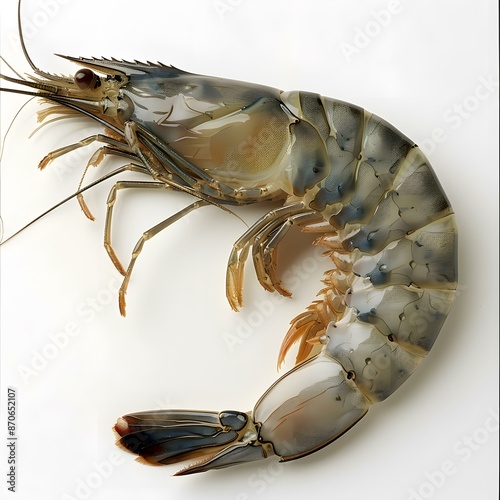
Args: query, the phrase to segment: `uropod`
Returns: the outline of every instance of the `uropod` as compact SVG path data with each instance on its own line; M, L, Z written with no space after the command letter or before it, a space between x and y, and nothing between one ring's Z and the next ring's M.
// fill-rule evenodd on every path
M232 246L226 272L226 296L235 312L243 306L243 277L246 260L252 260L259 283L270 292L290 296L277 271L277 252L292 225L317 236L316 244L322 246L333 267L325 275L318 298L292 321L277 358L280 365L292 345L299 343L296 366L271 385L251 411L152 410L123 415L115 425L119 444L148 463L161 464L195 461L177 474L184 475L277 456L284 462L305 456L334 441L362 418L372 404L382 401L402 385L429 352L452 306L457 286L457 232L454 214L430 164L416 144L387 122L359 106L309 92L279 90L271 87L190 73L165 64L63 56L79 66L73 76L58 76L40 70L32 63L20 34L24 54L34 73L28 77L0 75L4 81L29 88L1 87L1 91L37 97L48 104L39 115L40 121L81 117L94 120L101 128L100 132L46 154L38 167L48 168L52 160L94 142L102 144L87 162L78 191L72 196L77 198L87 218L94 218L84 200L84 191L120 173L130 171L144 175L144 180L119 180L112 186L107 199L104 245L113 264L124 277L118 296L120 312L125 315L126 293L136 260L148 240L194 210L212 204L230 212L233 207L277 200L282 204L255 222ZM142 233L126 266L114 252L112 238L114 205L121 190L180 190L195 199L189 206ZM107 155L123 158L125 164L84 187L84 176L89 166L98 166Z

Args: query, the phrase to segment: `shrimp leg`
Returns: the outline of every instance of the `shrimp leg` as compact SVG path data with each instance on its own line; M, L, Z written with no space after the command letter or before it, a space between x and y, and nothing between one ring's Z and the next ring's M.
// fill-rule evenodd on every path
M143 248L144 243L169 226L191 212L199 208L211 204L207 201L203 200L198 200L144 232L136 244L132 252L132 256L130 260L126 271L124 274L124 279L119 291L119 308L122 316L126 316L126 303L125 298L127 289L135 263ZM146 183L122 182L116 189L131 188L172 189L171 187L160 183ZM114 254L114 252L109 241L105 242L106 249ZM109 208L108 214L111 213L112 204ZM109 220L112 218L110 214Z

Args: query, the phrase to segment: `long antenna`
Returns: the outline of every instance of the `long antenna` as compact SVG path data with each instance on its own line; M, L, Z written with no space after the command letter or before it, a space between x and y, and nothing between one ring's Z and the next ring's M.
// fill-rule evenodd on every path
M73 199L79 195L92 188L104 181L110 178L123 172L131 170L130 165L124 165L106 174L75 192L62 200L32 220L20 229L6 239L0 242L0 246L4 244L26 229L39 220L64 204L69 201ZM1 234L0 237L1 240Z
M19 0L18 5L18 30L20 38L20 41L23 53L26 59L33 70L33 71L38 72L40 71L34 64L30 57L25 44L24 39L21 20L21 0Z
M5 92L11 92L28 96L43 98L63 105L95 120L120 135L124 137L124 132L114 125L93 115L92 113L80 108L68 101L62 96L55 95L50 93L52 89L50 85L45 85L40 82L32 82L24 80L15 70L12 71L20 78L18 79L0 74L0 78L4 80L38 89L38 92L12 89L0 87L0 91ZM4 244L42 218L69 201L102 182L120 173L127 171L134 170L133 164L128 164L114 170L96 180L65 198L35 218L6 239L2 241L3 234L0 220L0 246ZM208 197L170 179L170 181L164 183L176 190L187 193L218 207L227 212L233 215L247 225L239 216L227 208L212 200ZM22 50L25 57L33 71L38 75L48 77L49 79L53 76L38 69L30 57L24 41L21 20L21 0L18 1L18 28ZM137 171L145 173L145 169L137 165ZM8 63L7 64L9 68L13 69ZM41 90L45 91L46 93L39 92Z

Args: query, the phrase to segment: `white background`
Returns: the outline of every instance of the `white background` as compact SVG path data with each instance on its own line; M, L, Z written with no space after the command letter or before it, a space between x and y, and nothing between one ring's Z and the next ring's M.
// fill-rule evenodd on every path
M5 400L8 386L16 387L18 398L18 499L127 499L210 498L237 500L279 498L418 499L497 498L498 462L498 421L491 416L498 411L498 82L497 63L496 0L357 1L237 0L130 1L26 0L23 5L23 22L31 58L42 69L57 73L73 73L76 67L53 53L160 61L194 72L266 84L288 90L302 89L356 103L387 119L425 149L457 214L460 234L460 293L438 341L420 370L392 398L370 410L369 415L338 441L306 459L282 465L269 461L183 478L171 477L178 467L144 467L115 447L111 426L122 413L161 407L249 410L277 376L274 362L289 321L313 299L328 261L317 263L308 237L295 233L281 245L282 268L307 274L293 300L279 302L258 287L250 265L245 285L246 308L237 315L231 311L224 297L225 264L232 244L246 228L238 219L211 207L198 211L146 244L131 280L126 320L118 314L116 291L119 279L101 244L108 182L86 196L97 222L87 221L73 200L1 247L1 332L0 497L5 498L7 461ZM2 218L7 236L75 189L92 148L69 155L39 173L37 163L48 152L97 131L71 119L44 127L32 139L38 105L32 101L20 113L8 133L2 159ZM142 231L190 202L182 194L131 192L119 196L113 235L117 252L124 262ZM20 71L29 71L16 43L16 1L2 1L1 54ZM1 137L26 98L1 93ZM250 223L268 207L256 207L237 212ZM394 12L386 22L380 12L391 7Z

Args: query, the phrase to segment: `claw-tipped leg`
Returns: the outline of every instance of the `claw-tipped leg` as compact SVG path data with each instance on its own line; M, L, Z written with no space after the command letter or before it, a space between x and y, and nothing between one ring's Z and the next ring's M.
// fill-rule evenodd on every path
M284 296L289 297L291 293L282 283L277 271L277 247L293 224L301 226L316 222L319 217L317 213L305 208L302 203L296 203L291 205L287 205L279 209L270 211L245 232L235 243L229 258L226 275L226 296L233 310L238 311L243 305L243 286L244 268L251 247L253 247L252 257L258 280L265 289L271 292L277 291Z

